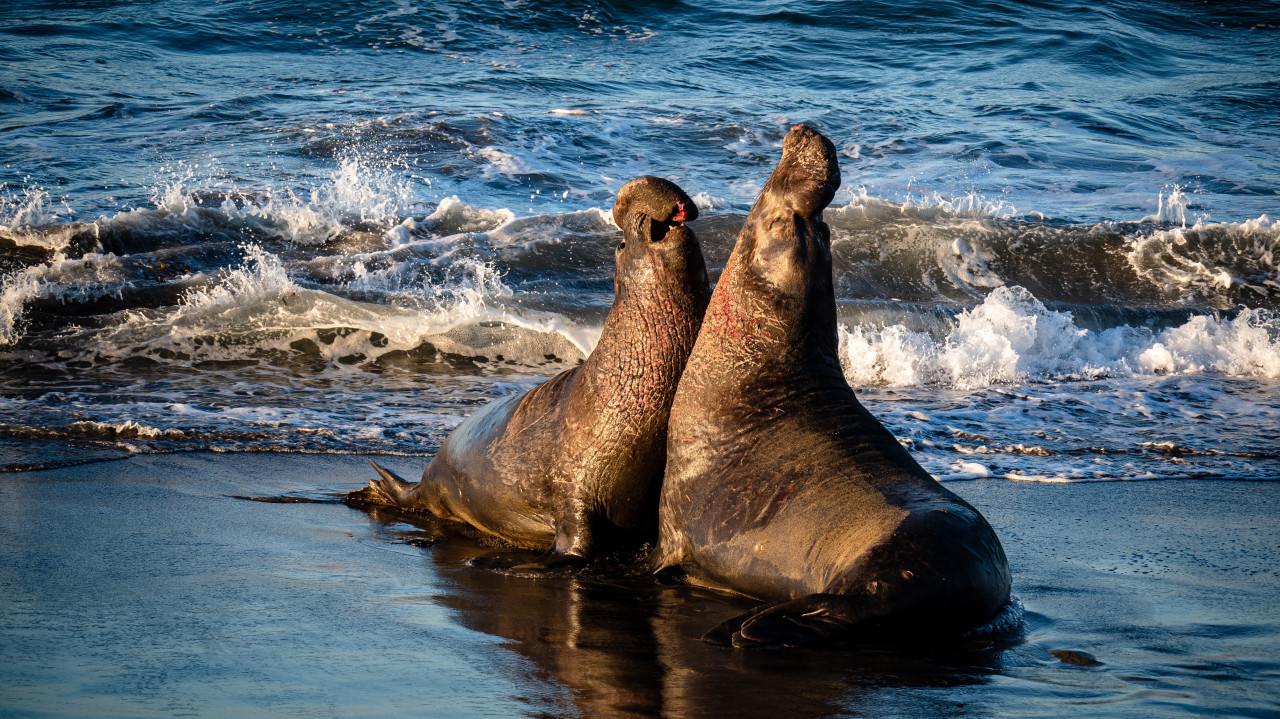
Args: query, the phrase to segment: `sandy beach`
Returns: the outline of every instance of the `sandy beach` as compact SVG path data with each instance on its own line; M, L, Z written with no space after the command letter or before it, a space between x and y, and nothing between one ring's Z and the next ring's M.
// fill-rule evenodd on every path
M464 565L465 558L490 551L470 540L337 504L250 502L235 495L317 498L361 485L369 473L364 458L353 456L195 453L145 456L49 471L6 474L0 482L0 709L4 716L819 716L1276 716L1280 708L1280 576L1273 562L1280 549L1280 483L1212 481L1044 484L992 480L947 483L987 515L1005 543L1025 613L1024 632L1006 643L979 641L962 647L733 651L698 642L700 632L752 602L637 577L597 576L535 580L503 576ZM378 460L411 477L423 460L385 457ZM1080 665L1081 652L1099 663Z

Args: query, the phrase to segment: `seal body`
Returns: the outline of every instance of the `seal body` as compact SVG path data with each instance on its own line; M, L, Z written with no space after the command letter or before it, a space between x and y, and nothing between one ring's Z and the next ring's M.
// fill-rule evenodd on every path
M655 571L678 566L691 581L732 590L771 602L710 632L706 638L742 646L757 644L805 644L838 635L855 637L880 632L962 631L991 619L1009 598L1010 575L1005 554L992 528L974 508L936 482L858 401L842 373L839 360L829 230L820 217L839 185L839 171L832 143L807 126L795 126L784 140L783 156L752 209L710 301L702 329L677 390L670 414L667 465L660 505L659 544L652 558Z
M655 538L658 494L666 455L666 426L672 397L699 328L709 295L705 264L695 235L683 222L696 218L696 206L677 186L660 178L642 177L621 187L612 214L624 233L616 254L615 297L597 347L581 365L554 377L526 393L491 402L459 425L447 438L417 484L409 484L378 468L382 478L347 496L352 503L394 506L463 521L509 544L528 549L550 549L545 561L590 559L600 552L637 545Z

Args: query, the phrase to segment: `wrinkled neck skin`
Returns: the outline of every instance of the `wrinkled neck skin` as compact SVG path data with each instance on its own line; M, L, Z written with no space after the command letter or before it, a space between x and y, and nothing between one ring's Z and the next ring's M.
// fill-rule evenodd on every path
M677 234L659 243L627 231L615 269L615 297L598 345L579 369L579 380L590 389L576 398L604 416L617 415L619 422L641 431L664 429L675 389L697 337L709 296L708 281L701 251L691 231L682 226L670 231Z
M735 397L748 404L772 404L803 393L850 390L839 365L835 302L831 276L830 233L819 210L811 215L800 214L785 194L785 183L777 180L782 168L775 172L750 213L708 307L701 336L686 373L689 392L722 398L715 406Z

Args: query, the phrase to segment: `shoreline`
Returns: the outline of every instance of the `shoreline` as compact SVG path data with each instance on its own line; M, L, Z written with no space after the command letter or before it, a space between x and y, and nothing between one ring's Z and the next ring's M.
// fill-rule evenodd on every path
M147 457L193 455L238 456L255 456L262 455L283 457L296 456L372 459L389 458L394 461L422 459L422 470L434 455L378 452L346 452L262 449L227 450L193 449L174 451L125 453L120 456L72 460L67 463L55 463L48 466L14 466L0 467L0 479L8 475L59 471L91 465L118 462ZM1003 481L1016 483L1058 485L1124 483L1147 483L1170 482L1280 483L1280 477L1177 475L1089 478L1026 476L1012 474L972 476L962 474L958 475L931 475L940 484L953 485L987 481ZM413 472L410 476L417 476L421 472Z

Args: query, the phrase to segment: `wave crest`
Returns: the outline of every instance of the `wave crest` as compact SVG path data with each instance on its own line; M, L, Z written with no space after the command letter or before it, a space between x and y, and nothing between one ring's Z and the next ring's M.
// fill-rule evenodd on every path
M981 304L956 316L946 337L939 342L929 333L912 331L899 324L885 327L839 327L841 363L847 378L855 386L945 385L961 389L973 389L1000 383L1211 371L1234 376L1280 377L1280 317L1266 310L1243 309L1233 319L1198 315L1182 325L1156 332L1144 327L1119 326L1096 333L1077 326L1071 313L1050 310L1023 287L1001 287L992 292Z
M1185 202L1162 199L1159 213L1135 223L1102 223L1079 225L1051 220L1017 219L999 204L973 198L927 204L897 203L866 196L864 191L846 205L828 211L825 218L832 229L833 270L838 295L854 298L897 298L915 302L970 301L984 297L991 288L1016 285L1027 288L1044 301L1172 308L1200 305L1225 310L1240 304L1280 310L1280 223L1265 216L1239 223L1205 223L1201 217L1193 227L1185 227Z
M1254 299L1265 299L1280 295L1280 220L1272 221L1264 215L1256 219L1240 223L1205 224L1197 223L1192 228L1180 227L1156 231L1130 239L1126 258L1138 276L1154 287L1166 288L1166 292L1183 301L1194 299L1204 300L1228 294L1252 295Z

